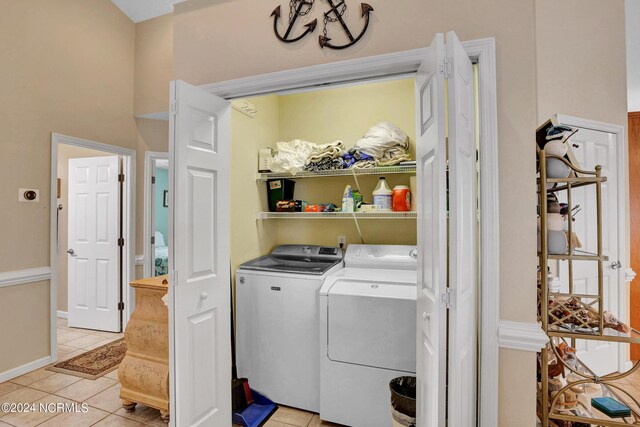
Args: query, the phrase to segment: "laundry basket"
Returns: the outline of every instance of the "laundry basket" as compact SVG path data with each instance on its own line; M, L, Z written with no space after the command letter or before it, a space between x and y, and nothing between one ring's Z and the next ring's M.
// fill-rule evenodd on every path
M393 420L392 427L416 427L416 377L412 376L395 377L389 384L391 395L391 411Z

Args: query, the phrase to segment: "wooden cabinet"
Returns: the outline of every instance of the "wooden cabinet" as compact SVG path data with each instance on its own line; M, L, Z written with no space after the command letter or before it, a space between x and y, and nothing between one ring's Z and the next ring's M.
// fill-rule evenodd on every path
M162 298L166 295L168 287L166 275L158 277L134 281L129 285L136 289L136 305L125 331L125 340L127 347L127 352L119 368L118 375L121 386L120 398L125 409L133 412L138 403L158 409L166 422L169 418L169 346L168 323L168 309Z

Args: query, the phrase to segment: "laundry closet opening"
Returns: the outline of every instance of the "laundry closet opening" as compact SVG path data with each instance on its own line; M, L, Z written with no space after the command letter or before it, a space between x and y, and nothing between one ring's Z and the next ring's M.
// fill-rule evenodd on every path
M177 424L208 420L224 426L230 417L240 424L230 394L230 330L236 331L237 374L248 377L256 403L264 403L258 392L281 406L272 419L294 414L343 425L360 426L388 425L392 416L389 382L396 377L416 375L416 425L476 425L480 369L478 323L486 324L481 344L491 346L491 317L480 311L480 273L495 271L489 257L480 259L480 219L484 238L492 242L494 210L493 174L479 181L478 158L490 164L495 140L489 121L479 121L479 101L491 118L491 78L480 78L466 50L452 33L438 34L431 45L405 64L402 71L389 74L389 68L307 78L306 70L238 80L197 88L181 81L172 82L170 123L169 296L171 411ZM489 197L488 216L478 216L479 188ZM382 142L383 150L367 152L367 144ZM489 77L492 48L477 56L487 59ZM228 324L230 309L234 309L235 328ZM479 129L488 144L477 145ZM346 63L331 68L349 68Z
M297 415L317 418L342 425L387 426L391 419L389 381L395 377L415 375L416 369L417 192L416 173L416 78L400 78L253 97L235 100L231 120L231 255L238 375L248 378L251 388L282 405L298 409ZM406 206L393 206L394 193L388 210L383 210L373 194L382 179L390 190L399 192L410 201ZM391 160L366 156L372 139L389 147L397 158ZM344 199L346 185L357 195L353 215L349 198ZM406 147L386 134L381 128L403 134ZM314 154L307 154L306 141L319 145ZM276 412L274 420L287 416Z

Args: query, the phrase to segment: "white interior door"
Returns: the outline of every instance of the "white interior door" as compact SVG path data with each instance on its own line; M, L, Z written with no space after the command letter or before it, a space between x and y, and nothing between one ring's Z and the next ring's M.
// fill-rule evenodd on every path
M118 306L120 299L120 247L117 242L120 235L119 209L120 205L119 160L117 156L69 159L68 189L69 193L68 236L68 326L115 332L120 332L120 313Z
M477 260L477 184L473 64L453 31L446 34L446 50L449 74L448 79L448 148L449 170L449 289L451 293L451 307L449 311L449 342L448 355L449 363L448 394L448 427L467 427L476 425L477 363L477 285L478 281Z
M417 420L419 427L437 427L445 425L446 407L446 306L441 302L447 286L447 185L445 86L444 63L445 55L444 34L437 34L427 52L426 56L418 71L416 79L418 128L417 133L417 178L419 195L418 200L418 285L417 318Z
M172 113L170 119L170 200L169 237L170 300L171 380L171 419L179 426L202 426L229 427L231 423L230 269L229 205L230 143L230 103L181 81L171 83Z
M607 181L602 184L602 246L604 255L609 256L609 261L605 262L603 282L604 309L616 314L620 313L619 300L619 292L623 291L620 287L622 282L620 276L622 269L612 267L613 263L619 260L618 247L618 223L617 218L618 196L616 138L614 134L587 129L580 129L571 139L572 149L581 167L586 170L594 170L596 165L602 165L602 175L607 177ZM581 211L576 214L573 229L579 238L583 246L580 250L593 253L597 252L597 217L595 188L591 186L583 186L572 191L572 205L580 205ZM613 342L580 340L577 344L577 356L599 375L603 375L618 371L618 349L620 345ZM598 294L598 276L597 263L586 261L573 262L573 273L574 293ZM568 262L560 261L560 276L563 292L568 291ZM567 202L565 191L558 194L560 202Z

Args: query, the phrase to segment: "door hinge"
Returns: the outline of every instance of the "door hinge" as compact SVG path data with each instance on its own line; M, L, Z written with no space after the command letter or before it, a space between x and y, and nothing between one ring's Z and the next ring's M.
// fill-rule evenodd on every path
M123 247L124 245L124 238L118 238L118 246Z
M178 113L178 106L177 102L172 102L170 106L170 112L175 115Z
M442 300L442 302L448 310L449 309L455 309L456 307L456 296L455 289L453 288L447 288L445 292L443 292L441 296Z
M122 183L123 182L125 181L125 175L121 173L118 176L118 181Z
M123 311L124 309L124 302L119 302L118 305L118 310Z
M153 176L151 178L151 183L154 184L156 183L156 178L157 177Z
M450 79L453 75L453 60L448 58L445 58L442 64L440 65L439 70L441 74L443 74L445 79Z
M151 244L155 244L155 236L151 236Z

